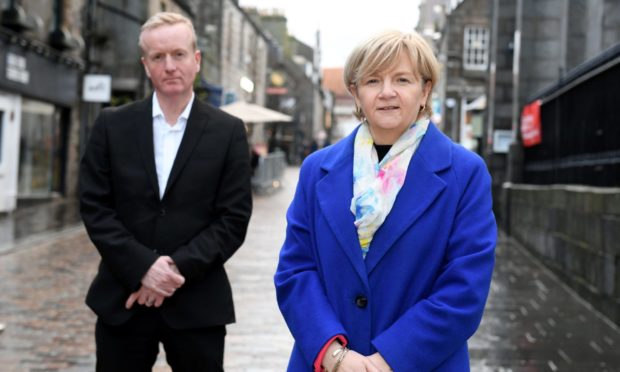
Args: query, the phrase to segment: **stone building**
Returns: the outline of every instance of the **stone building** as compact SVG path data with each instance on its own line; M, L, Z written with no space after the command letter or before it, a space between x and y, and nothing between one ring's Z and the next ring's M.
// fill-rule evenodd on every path
M440 58L443 62L442 67L443 90L441 94L444 98L442 108L442 129L453 139L471 150L479 153L483 152L484 113L486 109L486 93L488 85L488 78L490 47L490 11L488 5L488 0L468 0L461 3L449 13L444 24L443 37L440 41Z
M323 89L332 93L333 97L333 126L331 138L332 143L346 136L359 124L359 120L354 116L355 106L355 102L353 97L347 89L344 82L344 68L341 67L323 68Z
M604 142L606 148L617 150L620 146L613 121L615 106L608 100L616 74L620 39L620 3L616 0L583 1L553 0L465 0L450 13L444 29L448 72L446 86L446 106L454 87L483 87L486 105L480 107L483 122L479 152L485 159L493 178L494 210L502 227L520 241L573 288L615 322L620 323L620 269L615 241L618 224L618 189L609 187L590 187L614 177L583 178L582 174L587 171L594 175L599 169L617 169L618 159L614 151L600 150ZM540 99L542 128L557 128L543 133L548 150L555 149L553 154L524 148L521 136L521 113L524 106ZM485 39L478 41L488 49L486 69L480 71L479 79L457 67L466 63L467 27L471 24L487 27ZM466 98L452 122L462 126L466 117L462 112L474 102ZM545 176L540 170L549 169L548 180L560 174L555 185L544 185ZM543 184L524 184L524 160L530 180L537 179ZM570 184L569 168L574 170L578 185ZM599 133L612 133L604 139L597 137ZM571 127L569 134L558 129ZM587 164L601 164L586 169ZM591 138L587 144L581 138ZM619 186L606 182L604 186ZM548 145L549 141L562 145Z
M45 2L24 0L20 2L12 1L3 2L0 18L0 212L13 211L19 203L35 200L46 200L56 196L71 193L77 159L75 148L78 138L79 90L82 70L84 66L80 56L83 43L81 35L82 24L80 15L81 5L79 1L58 0Z
M270 108L287 114L293 117L293 122L285 124L272 124L267 128L269 148L283 150L287 155L287 162L295 164L300 163L316 146L316 142L325 131L325 94L321 89L318 50L289 35L286 16L275 11L268 11L257 15L261 26L272 39L277 46L270 55L269 62L269 79L267 89L266 106Z

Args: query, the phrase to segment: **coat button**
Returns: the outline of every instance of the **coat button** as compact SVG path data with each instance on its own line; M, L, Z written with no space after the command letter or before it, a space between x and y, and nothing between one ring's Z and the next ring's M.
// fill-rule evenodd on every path
M164 208L160 209L160 213L159 211L160 216L165 216L166 214L166 212Z
M357 307L362 308L366 308L368 301L366 297L364 296L357 296L355 300L355 303Z

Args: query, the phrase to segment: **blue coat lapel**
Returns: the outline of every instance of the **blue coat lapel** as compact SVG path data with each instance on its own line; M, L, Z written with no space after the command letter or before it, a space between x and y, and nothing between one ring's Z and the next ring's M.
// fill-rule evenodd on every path
M330 153L326 154L325 159L321 166L326 175L317 183L316 190L321 211L338 242L363 282L368 286L368 280L357 232L354 223L354 216L350 210L350 205L353 194L353 146L356 130L354 132L337 144L330 148Z
M383 224L375 233L365 260L366 271L369 275L385 254L406 231L417 221L432 204L445 187L445 183L436 173L450 166L452 157L449 141L432 123L410 162L404 184L399 192L393 207Z

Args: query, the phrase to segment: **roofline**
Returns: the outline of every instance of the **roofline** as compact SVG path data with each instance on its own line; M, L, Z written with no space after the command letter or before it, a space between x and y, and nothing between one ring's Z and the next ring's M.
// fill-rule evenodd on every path
M579 84L615 66L620 64L620 43L616 43L596 56L578 65L563 76L555 83L547 87L542 89L527 98L526 102L530 102L541 99L544 103L554 99Z

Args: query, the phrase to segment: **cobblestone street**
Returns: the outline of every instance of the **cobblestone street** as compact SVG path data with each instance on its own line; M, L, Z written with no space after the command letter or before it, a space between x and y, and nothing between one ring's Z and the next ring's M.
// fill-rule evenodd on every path
M42 371L93 371L95 362L93 333L95 317L84 304L84 295L96 269L99 258L80 225L70 224L62 229L55 225L54 230L0 243L0 322L7 326L0 336L0 372ZM620 333L617 327L594 311L563 285L516 243L502 235L497 252L497 263L489 299L481 327L470 341L472 371L575 371L620 371ZM294 191L298 168L289 168L282 183L282 188L275 193L254 196L254 210L245 244L227 264L236 303L237 323L228 327L225 361L226 372L284 372L293 341L277 309L273 280L279 249L284 237L285 213ZM170 371L162 354L154 370L158 372Z
M14 227L16 240L12 243L6 234L0 244L0 322L6 324L6 330L0 334L0 372L43 371L94 371L94 314L84 305L84 297L100 258L80 225L62 228L56 213L30 210L18 221L4 221L4 231ZM245 243L227 264L227 270L232 284L236 307L237 322L227 327L225 363L226 371L284 371L293 342L277 308L273 280L278 252L284 236L286 210L294 192L297 174L296 169L287 171L280 190L271 194L254 196L254 210ZM160 372L169 371L163 352L153 370ZM26 220L34 217L35 220L29 228ZM37 235L30 235L23 232L36 230ZM46 225L54 232L43 232Z
M6 323L6 329L0 336L0 371L92 371L94 364L94 343L93 334L95 317L84 304L84 296L95 271L99 255L90 243L82 228L67 229L61 234L48 234L48 239L20 247L11 253L0 256L0 294L0 322Z

